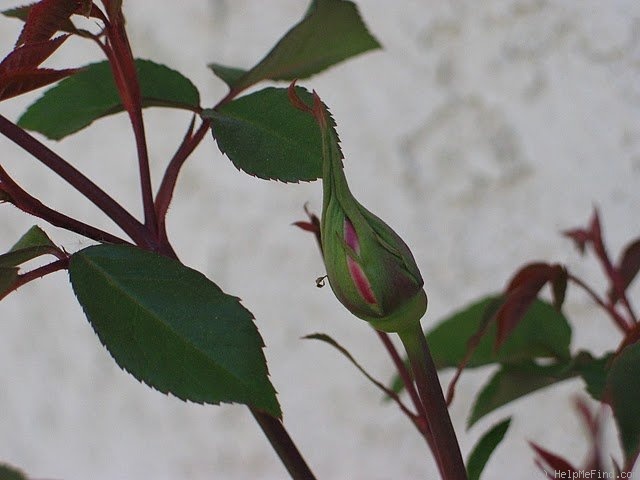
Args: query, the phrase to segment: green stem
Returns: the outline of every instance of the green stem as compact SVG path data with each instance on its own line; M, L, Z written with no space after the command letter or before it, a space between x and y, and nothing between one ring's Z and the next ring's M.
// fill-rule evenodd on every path
M468 480L455 432L453 428L438 377L437 372L424 335L418 322L414 326L398 332L400 338L407 352L412 369L416 385L429 426L433 436L433 441L437 454L441 477L445 480Z
M258 410L250 408L251 412L289 473L293 480L314 480L316 478L310 469L283 425L282 421Z

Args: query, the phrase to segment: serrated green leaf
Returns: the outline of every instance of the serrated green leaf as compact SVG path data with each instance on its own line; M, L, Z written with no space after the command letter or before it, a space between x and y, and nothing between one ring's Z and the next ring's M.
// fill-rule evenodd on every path
M566 362L545 366L541 366L531 362L524 362L516 365L503 364L477 396L467 424L468 428L485 415L504 405L540 389L578 375L572 368L571 362Z
M338 0L315 0L311 4L306 16L282 37L267 55L254 67L231 83L227 82L232 89L240 91L263 80L285 80L304 79L342 61L370 50L380 48L378 41L370 34L361 18L356 5L352 1Z
M73 255L69 267L69 275L75 293L97 335L119 365L139 380L164 393L170 393L181 399L201 403L217 404L223 402L246 404L280 417L280 410L273 387L269 381L265 358L262 351L263 342L253 322L251 313L243 307L237 298L226 294L202 274L173 260L130 246L100 245L87 248Z
M51 139L59 140L86 127L99 118L121 112L123 108L108 62L106 61L89 65L74 75L61 81L58 85L50 89L39 99L31 105L18 121L18 125L26 129L39 132ZM137 59L136 65L142 97L143 107L158 106L181 108L193 110L198 108L200 100L198 91L191 81L176 71L151 61Z
M215 63L210 63L208 66L216 76L226 83L230 88L243 76L247 73L247 70L242 69L233 67L230 67Z
M494 322L489 325L467 365L470 369L492 363L514 363L535 358L551 358L566 359L570 358L571 327L563 314L544 301L536 300L527 312L522 320L499 349L495 352L496 326ZM478 330L485 318L485 311L501 299L497 296L489 296L454 314L442 322L427 334L427 340L430 346L437 368L457 367L466 354L468 342Z
M626 460L634 459L640 449L640 415L638 415L638 407L640 403L640 343L636 343L625 348L615 359L612 363L606 380L606 392L613 410Z
M213 134L221 151L229 157L237 168L262 179L275 179L285 182L312 181L322 176L322 151L321 134L312 116L293 108L289 100L286 89L270 87L242 97L222 107L219 111L209 110L202 111L202 116L211 119ZM302 98L310 100L312 96L300 86L295 89Z
M511 416L490 428L480 439L468 457L467 466L468 480L479 480L483 470L495 449L502 441L510 425Z
M38 247L42 246L51 247L55 247L55 245L43 230L35 224L15 243L11 249L11 251L15 251L31 247Z
M28 480L26 476L25 476L23 472L9 465L0 462L0 480Z
M25 233L11 249L10 251L0 256L0 267L14 267L33 259L46 254L54 254L60 251L58 248L42 230L35 224Z

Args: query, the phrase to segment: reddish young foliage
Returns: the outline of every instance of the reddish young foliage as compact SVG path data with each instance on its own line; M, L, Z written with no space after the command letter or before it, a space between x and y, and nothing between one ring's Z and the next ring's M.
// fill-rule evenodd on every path
M615 268L618 273L620 281L620 286L624 292L635 278L640 270L640 239L636 239L625 248ZM612 288L609 292L609 296L612 303L617 302L620 298L620 297L616 290Z
M303 221L297 221L292 224L303 230L308 231L314 234L316 238L319 247L322 252L321 234L320 229L320 219L314 213L310 212L307 204L305 204L304 209L309 219L309 222Z
M574 467L567 461L561 457L544 449L532 442L529 442L530 446L534 449L539 457L537 463L543 471L554 478L556 478L556 476L552 474L555 472L547 472L546 467L549 467L556 472L567 472L565 478L574 478L573 475L578 473L575 467ZM540 460L541 460L546 464L545 468Z
M525 266L516 273L506 288L504 301L496 314L497 328L496 342L495 349L499 348L514 328L518 325L544 285L548 282L552 284L555 303L557 307L561 306L564 296L567 276L566 271L560 264L533 263Z
M586 246L591 242L591 235L589 231L581 228L572 229L563 231L563 235L573 240L577 249L579 250L581 254L585 254Z
M86 14L91 11L91 1L83 0L41 0L30 8L24 27L16 43L16 46L48 40L58 31L68 28L69 17L75 13L81 13Z
M575 401L576 408L582 419L583 423L587 428L589 435L591 447L584 470L589 471L594 470L603 471L604 467L602 463L602 450L601 419L591 411L586 401L578 397Z
M318 229L317 226L310 222L301 221L297 221L292 224L296 226L303 230L314 233L317 233Z
M55 52L55 51L70 35L63 35L50 40L32 43L16 48L5 57L0 64L0 74L13 70L17 70L31 68L35 68Z
M50 69L38 69L38 65L48 58L69 36L65 35L49 40L27 44L15 49L0 62L0 100L10 98L58 81L77 72L77 69L54 70Z
M595 209L588 229L578 228L565 231L564 235L572 239L582 254L588 246L592 248L595 255L600 262L610 283L608 294L612 305L621 300L628 306L625 291L640 270L640 239L635 240L626 247L617 265L612 264L602 236L602 231L598 211Z
M587 228L576 228L563 231L563 235L573 240L578 250L583 254L586 250L587 247L592 246L598 250L597 244L602 242L602 236L599 218L598 211L594 209L593 215L589 225Z
M79 69L52 70L51 69L38 69L26 71L14 71L0 76L0 101L17 96L27 92L56 82L77 72Z
M585 400L578 398L575 401L575 406L580 417L587 430L590 446L590 451L583 465L578 470L565 459L540 447L532 442L529 442L531 447L535 450L538 456L535 463L552 478L579 478L574 476L581 472L605 472L607 468L603 465L602 448L602 420L599 414L592 412ZM548 468L554 470L549 473Z

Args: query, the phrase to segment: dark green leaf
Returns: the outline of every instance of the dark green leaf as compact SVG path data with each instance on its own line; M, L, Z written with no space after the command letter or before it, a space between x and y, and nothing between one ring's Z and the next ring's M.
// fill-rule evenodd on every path
M426 335L437 369L457 367L467 355L470 345L478 343L465 367L472 368L494 363L516 363L537 358L551 358L566 359L570 358L569 348L571 337L571 328L563 314L547 303L536 299L522 319L496 352L495 346L497 328L493 316L502 302L502 296L488 296L455 313L440 323ZM392 389L397 392L403 388L401 381L397 375L393 380Z
M608 368L613 353L608 353L599 358L595 358L588 352L584 351L580 351L576 356L574 360L574 370L578 372L585 383L587 392L596 400L602 400L606 384L606 380L608 373Z
M511 416L495 425L482 436L470 454L467 463L468 480L479 480L483 470L493 452L503 439L510 425Z
M0 298L2 298L12 287L14 283L18 276L18 268L12 267L0 267Z
M27 480L27 477L19 470L9 465L0 462L0 480Z
M26 110L18 122L21 127L42 133L49 138L57 140L83 129L99 118L120 112L123 108L108 62L105 61L89 65L74 75L64 80L49 90ZM155 106L182 108L191 110L197 109L200 101L198 91L191 81L174 70L147 60L136 60L136 65L144 107Z
M208 66L216 76L226 83L232 89L233 84L237 82L241 77L247 73L247 70L221 65L216 63L212 63L208 65Z
M542 388L567 379L578 374L571 369L571 362L562 363L548 366L541 366L531 362L528 362L516 365L503 365L483 388L477 397L468 422L468 428L483 416L508 403Z
M47 246L48 247L55 247L55 245L43 230L36 225L34 225L17 241L11 249L11 251L15 251L31 247Z
M607 378L606 387L607 397L610 401L619 431L621 441L627 460L632 459L640 449L640 417L638 410L640 403L640 343L636 343L625 348L615 359L612 363Z
M285 182L310 181L319 178L322 174L322 153L321 134L312 116L298 110L291 105L286 89L270 87L242 97L222 107L219 111L205 110L201 115L211 119L213 134L221 151L229 157L237 168L263 179L275 179ZM311 102L311 96L305 89L297 88L298 95Z
M236 297L229 296L202 274L175 261L134 247L109 245L100 245L87 248L73 255L69 267L70 278L75 293L97 335L120 366L139 380L164 393L170 393L181 399L201 403L237 402L250 405L276 416L281 415L273 387L269 381L266 363L262 350L263 342L253 322L251 313L244 308Z
M0 267L14 267L45 254L54 254L60 251L44 232L37 226L32 226L18 241L7 254L0 255Z
M380 48L380 44L368 31L360 16L356 5L352 1L338 0L314 0L307 14L300 22L287 32L266 56L253 68L230 84L230 87L237 91L242 90L262 80L290 80L306 78L346 59L373 49Z
M546 302L536 300L504 343L498 350L494 351L496 332L495 322L491 322L470 359L467 367L476 367L492 363L518 362L535 358L553 358L566 359L570 357L569 347L571 336L571 329L564 315ZM468 342L479 329L486 317L485 312L495 302L499 302L499 297L491 296L477 302L446 319L427 334L427 340L430 346L437 368L457 367L466 354Z

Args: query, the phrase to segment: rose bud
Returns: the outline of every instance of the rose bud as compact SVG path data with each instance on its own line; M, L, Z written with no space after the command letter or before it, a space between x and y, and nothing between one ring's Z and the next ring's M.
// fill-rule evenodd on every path
M312 114L320 126L322 132L323 152L323 206L320 228L323 257L330 286L341 303L354 315L371 323L376 329L391 332L396 332L417 325L427 308L427 298L423 288L424 283L411 251L403 240L384 222L361 205L354 197L349 189L342 165L342 155L332 118L314 91L314 107L309 107L297 96L292 86L289 91L291 100L295 106Z
M397 331L404 328L405 323L412 324L420 319L426 311L427 301L423 288L424 282L411 252L403 240L385 223L362 206L349 191L341 166L329 169L329 181L325 180L323 208L321 220L321 235L324 261L330 286L341 303L356 316L369 322L377 329L387 331Z

